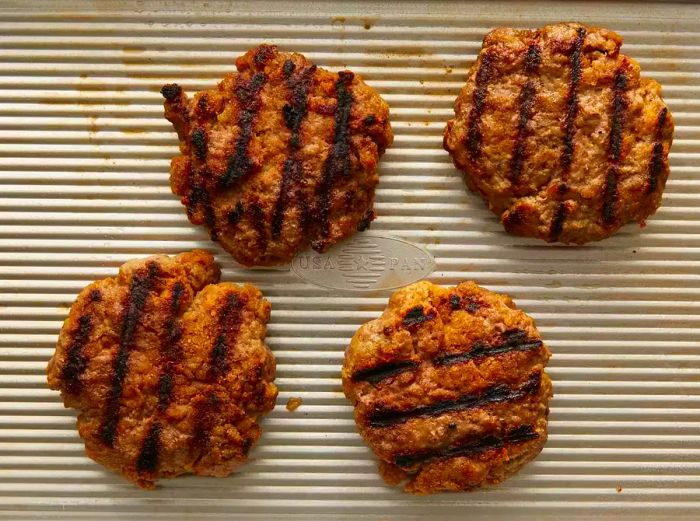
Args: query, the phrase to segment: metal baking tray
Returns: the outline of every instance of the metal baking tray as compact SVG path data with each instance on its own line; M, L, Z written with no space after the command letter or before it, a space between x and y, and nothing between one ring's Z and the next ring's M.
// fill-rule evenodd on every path
M622 519L700 518L700 5L636 2L345 2L67 2L0 1L0 519L353 519ZM344 349L358 325L380 314L391 291L382 287L404 283L412 274L344 290L342 275L326 289L291 270L241 270L201 229L191 226L168 184L169 160L177 151L176 136L162 114L161 84L175 80L191 91L213 85L245 50L263 41L303 53L321 66L336 70L347 67L363 76L390 103L395 142L381 162L375 221L363 247L397 239L426 263L429 280L449 286L467 278L508 295L535 318L553 354L549 368L555 387L548 444L540 456L515 477L495 489L416 498L382 484L373 457L356 432L351 407L343 397L339 378ZM123 261L157 253L175 253L196 247L212 249L224 268L224 280L255 282L273 304L268 341L278 360L279 405L264 421L264 435L245 468L228 479L186 477L163 482L156 492L144 492L86 458L73 415L46 386L44 372L62 322L76 293L91 280L113 274ZM645 75L658 79L676 122L670 177L661 208L644 229L631 225L609 240L582 247L565 247L507 235L477 195L468 194L441 143L444 124L487 30L500 25L530 27L571 20L606 26L624 36L623 50L641 63ZM301 397L302 407L291 413L284 406L290 397Z

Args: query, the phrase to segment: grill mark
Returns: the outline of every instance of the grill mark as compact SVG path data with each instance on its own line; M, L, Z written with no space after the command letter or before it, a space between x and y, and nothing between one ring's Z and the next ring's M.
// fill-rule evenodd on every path
M188 217L191 221L194 217L194 214L197 209L201 209L204 213L204 220L206 225L209 230L211 240L218 241L218 231L216 223L216 218L209 191L204 185L203 187L204 180L201 185L199 181L192 182L192 188L186 200L186 209Z
M475 81L475 88L473 96L473 101L469 116L466 138L466 144L471 161L477 160L481 152L482 136L480 125L483 111L485 105L488 85L492 78L493 74L492 53L487 51L484 55L477 71Z
M523 339L517 339L507 340L499 344L494 345L490 345L478 342L473 345L471 350L465 353L458 353L438 356L433 359L433 363L437 366L447 366L465 362L471 360L500 355L506 353L528 351L538 349L544 344L541 340Z
M520 93L519 100L519 116L516 141L513 154L510 165L510 176L512 182L517 182L521 175L526 155L525 142L528 132L527 126L533 115L533 109L536 96L536 91L535 82L532 78L528 78ZM536 72L541 62L540 49L536 43L533 43L529 46L525 61L525 72L529 77Z
M663 131L667 117L668 110L665 106L658 114L656 128L655 140L649 164L648 182L647 191L648 194L654 193L658 185L658 178L661 174L664 165L663 156L663 141L662 143Z
M368 422L371 427L376 428L389 427L406 422L412 419L438 416L449 413L484 407L496 403L513 402L534 394L540 390L541 373L533 374L524 384L514 388L501 384L488 387L478 394L467 394L451 400L441 400L426 406L420 406L407 410L377 409L368 415Z
M619 166L622 153L622 130L624 123L624 115L627 104L625 97L625 93L627 86L626 65L624 61L616 71L613 86L612 118L608 147L608 154L610 165L606 177L606 181L603 194L603 200L602 215L604 224L609 225L615 221L615 208L618 198Z
M177 323L182 297L185 289L182 283L176 281L171 292L167 318L165 322L165 329L166 333L164 343L160 348L161 364L158 388L158 407L147 434L143 441L136 463L137 472L153 472L157 469L160 446L160 437L162 428L160 420L162 414L170 404L172 396L173 373L176 363L182 358L179 343L181 336L181 331Z
M219 181L219 188L223 190L228 188L244 176L250 173L253 168L253 163L248 154L248 150L252 136L253 126L261 104L260 93L267 79L266 74L257 71L248 82L239 79L234 91L237 100L242 109L239 116L238 123L240 130L235 146L234 154L229 158L227 169Z
M566 99L566 111L565 115L563 148L560 159L561 165L561 178L565 180L568 176L571 170L575 145L574 139L575 135L575 120L579 112L578 99L578 88L582 75L581 60L582 49L586 34L586 28L578 27L576 38L573 43L569 60L570 66L570 76ZM562 232L566 216L566 207L563 202L559 202L549 227L549 238L553 241L557 241Z
M353 98L350 85L354 77L354 73L347 71L340 71L335 85L337 102L334 114L334 130L333 143L325 163L318 195L318 210L320 226L320 232L322 240L317 242L313 247L320 250L325 247L326 239L330 232L329 218L330 214L330 198L336 175L348 176L349 172L349 139L348 130Z
M267 250L267 245L268 241L267 236L267 232L265 224L265 216L264 211L259 201L255 200L247 204L247 208L251 225L256 233L257 243L259 251L264 252Z
M279 238L284 218L284 213L290 198L290 191L298 191L302 180L302 166L298 151L302 146L300 135L301 125L307 114L307 96L316 67L312 66L306 68L297 74L293 74L294 70L294 63L287 59L283 68L285 73L287 89L290 96L290 102L285 105L283 111L285 124L291 133L288 145L288 156L283 165L282 179L280 185L280 190L275 205L271 227L271 234L274 239Z
M160 444L161 423L155 420L151 425L147 434L143 441L141 449L136 462L136 470L140 473L153 472L156 470L158 462L158 456Z
M441 459L474 455L482 453L490 450L502 449L510 445L515 445L539 438L539 434L535 430L533 425L521 425L510 431L503 437L498 437L489 435L470 443L450 447L446 448L399 455L395 457L395 464L400 467L406 468L413 467L414 465L436 459Z
M425 315L423 306L419 305L412 308L404 315L402 322L403 326L407 327L411 327L416 326L424 322L435 319L436 314L432 311L426 314Z
M230 211L227 215L227 219L230 225L235 226L241 219L245 212L244 204L240 201L238 201L235 206L233 210Z
M230 365L228 361L229 349L229 345L235 341L234 337L241 328L242 313L246 303L246 299L240 297L235 293L229 293L226 298L223 308L218 318L219 324L219 332L211 351L207 378L209 382L213 382L222 377L229 371Z
M195 153L195 155L201 162L206 158L207 150L207 137L206 133L203 128L199 128L194 129L191 136L191 143Z
M149 262L146 273L139 273L134 276L131 282L126 303L126 311L122 320L119 344L113 362L111 384L107 397L101 424L99 428L99 436L106 445L113 446L117 426L119 419L119 412L123 386L128 370L128 361L137 325L153 283L159 271L158 265Z
M455 294L451 294L449 298L450 310L452 312L460 310L464 310L472 314L477 312L481 307L488 307L488 305L484 302L472 297L461 297Z
M89 314L83 314L78 320L78 324L68 350L67 358L61 372L61 378L64 383L66 390L71 393L76 394L80 392L82 388L81 377L87 366L87 360L83 354L82 350L88 341L93 329L92 318Z
M392 362L373 367L368 369L364 369L356 372L350 377L353 382L366 381L372 384L375 384L382 380L399 374L404 372L416 370L418 366L417 362L409 361L401 361L397 362Z
M205 450L209 437L209 435L214 425L216 417L216 412L219 408L220 400L216 393L212 391L208 393L206 397L197 403L195 416L196 420L192 439L193 445L203 451Z

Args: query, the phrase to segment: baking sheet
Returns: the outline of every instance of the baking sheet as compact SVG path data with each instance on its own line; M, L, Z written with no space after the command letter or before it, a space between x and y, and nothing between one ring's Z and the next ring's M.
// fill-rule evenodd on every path
M363 3L37 2L0 2L0 518L5 519L224 519L456 518L541 519L700 518L700 45L700 7L696 4L604 2ZM285 270L241 270L200 229L190 226L168 183L168 165L177 148L176 136L162 114L161 84L177 80L188 92L213 85L245 50L263 41L303 53L320 65L335 70L347 67L362 75L390 103L395 142L382 161L373 233L407 240L431 252L436 262L430 281L449 285L468 279L509 294L536 320L553 353L549 369L555 385L548 444L538 459L498 488L467 494L412 497L382 484L374 459L355 431L351 409L342 395L339 377L344 348L358 325L379 315L391 291L343 292L316 287ZM254 282L274 304L268 339L278 361L279 404L264 422L264 436L241 472L227 479L188 477L164 481L156 492L143 492L85 457L72 412L64 409L57 394L46 389L44 370L62 322L76 293L91 280L111 275L123 261L156 253L174 253L197 247L213 249L224 268L224 280ZM440 142L455 97L488 29L498 25L533 27L571 19L616 29L625 37L624 51L640 61L645 74L659 80L677 125L664 204L643 231L633 225L607 241L576 249L508 236L477 196L467 193ZM289 397L301 397L304 403L293 413L283 407Z

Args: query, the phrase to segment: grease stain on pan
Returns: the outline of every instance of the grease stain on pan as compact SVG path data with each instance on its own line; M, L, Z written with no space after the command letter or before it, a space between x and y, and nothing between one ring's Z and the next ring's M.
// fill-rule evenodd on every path
M434 270L434 260L431 254L422 248L410 242L394 237L369 234L362 234L336 245L323 254L310 250L303 252L293 259L291 269L298 277L310 283L324 288L349 291L371 291L393 289L413 283L429 275Z

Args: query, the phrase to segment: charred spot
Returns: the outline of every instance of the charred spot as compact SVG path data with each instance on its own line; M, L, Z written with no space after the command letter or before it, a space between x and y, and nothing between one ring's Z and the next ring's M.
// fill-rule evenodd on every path
M573 42L571 47L570 62L570 75L566 99L566 111L564 123L564 139L563 150L561 158L563 176L568 175L573 158L574 148L575 120L578 113L578 95L577 91L581 76L581 59L582 49L586 33L586 29L582 27L577 29L577 37Z
M256 237L258 248L261 252L266 252L268 240L266 226L265 227L266 220L264 211L259 201L255 200L247 205L249 221L256 233Z
M649 194L654 193L658 185L658 178L662 173L664 165L664 161L663 154L664 150L662 141L663 137L663 132L667 117L668 110L665 106L659 113L657 117L655 142L652 151L649 167L647 193Z
M404 327L412 327L417 326L427 321L433 320L436 316L434 311L430 311L427 315L424 311L424 307L420 305L412 308L405 314L403 318L402 323Z
M169 406L171 398L173 385L173 375L167 372L162 374L159 381L158 394L159 399L158 404L159 410L163 411Z
M541 378L539 374L534 374L523 384L514 388L501 384L488 387L479 393L463 395L455 399L437 401L431 404L402 410L377 408L368 415L369 426L376 428L388 427L406 422L412 419L423 417L434 417L453 412L484 407L495 403L514 402L525 398L539 391Z
M616 206L619 195L618 186L618 172L616 166L612 166L608 171L606 176L606 180L603 192L603 202L602 213L603 223L607 225L613 224L615 220Z
M391 326L387 326L383 328L383 333L385 336L389 336L394 333L395 329Z
M238 201L232 210L227 213L227 219L230 225L234 226L239 223L244 215L245 209L243 203L240 201Z
M140 473L152 473L157 469L158 461L158 456L160 445L160 438L161 426L159 422L153 421L147 434L143 441L136 463L136 470Z
M204 114L208 112L209 108L208 102L209 103L208 97L206 93L202 94L199 98L197 104L198 111L202 114Z
M215 392L209 392L206 396L198 400L195 405L195 426L192 438L192 444L196 449L204 450L208 442L210 434L215 422L216 416L222 402Z
M451 422L447 424L448 429L453 430L457 429L457 423L453 422Z
M527 136L528 124L533 115L533 111L536 95L536 89L534 83L528 79L521 92L519 98L519 111L518 126L514 150L510 163L510 176L512 181L517 182L521 176L526 154L525 140Z
M263 45L265 44L259 46L254 55L254 61L257 66L263 66L271 59L275 56L276 52L276 47L269 45Z
M496 343L490 344L481 340L474 343L467 352L439 355L433 358L433 363L437 366L447 366L499 355L512 352L519 352L535 350L541 348L543 344L541 340L537 339L528 339L526 331L518 330L512 330L512 331L504 333Z
M358 232L363 232L370 228L371 223L375 218L375 214L374 210L370 208L365 213L358 223L356 228Z
M421 463L437 459L443 459L476 455L492 450L501 449L510 445L523 443L532 440L537 439L539 436L532 425L521 425L509 431L504 437L488 435L476 440L471 440L467 442L462 441L459 445L454 445L449 447L432 449L430 450L403 454L395 456L395 464L400 467L405 468L409 468Z
M460 307L461 299L458 295L452 294L449 299L450 302L450 306L452 310L458 310Z
M212 382L225 375L230 370L229 355L229 349L235 342L235 336L241 327L242 313L246 303L246 299L238 296L236 293L231 293L226 296L218 321L219 332L211 351L210 357L209 368L207 376L209 381Z
M195 153L195 155L199 160L203 160L206 158L207 150L207 137L206 133L204 129L197 127L199 128L194 129L191 135L191 143Z
M526 219L526 210L521 206L519 206L505 213L503 217L503 223L506 229L507 230L516 229L524 224Z
M528 48L525 60L525 69L526 73L531 74L537 71L540 66L541 62L541 54L539 46L535 43L531 43Z
M363 121L364 126L368 127L372 126L376 123L377 119L375 115L369 114L371 115L366 116Z
M618 168L622 154L622 132L624 124L624 116L627 105L625 94L627 88L626 63L624 61L616 71L613 83L613 97L610 134L609 135L608 154L611 165L607 172L605 185L603 191L603 202L602 213L603 223L607 225L614 224L617 201L619 197L618 182L619 175Z
M243 455L247 456L253 444L253 439L249 438L245 438L242 445L242 451Z
M479 310L485 303L473 297L461 297L457 295L453 294L449 297L450 307L451 311L464 310L473 314Z
M395 376L404 372L415 370L419 365L415 362L409 360L405 361L389 362L377 365L377 366L364 369L357 371L351 376L352 381L357 382L362 381L366 381L373 385L387 378Z
M293 61L289 59L286 59L283 65L283 71L284 75L288 78L290 76L291 76L295 69L295 65Z
M201 208L204 214L204 221L209 230L211 240L218 241L218 232L216 224L216 219L214 210L209 192L205 187L199 185L195 185L188 196L186 202L188 217L192 219L196 210Z
M92 289L89 296L91 302L99 302L102 300L102 296L100 291L96 289Z
M171 101L175 99L179 96L182 91L181 87L176 84L165 84L161 89L161 93L165 99Z
M87 360L83 354L82 349L88 341L92 331L92 319L90 315L85 314L79 318L77 327L73 335L73 339L68 349L67 358L61 372L61 377L68 392L75 394L81 390L82 386L81 377L87 366Z

